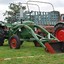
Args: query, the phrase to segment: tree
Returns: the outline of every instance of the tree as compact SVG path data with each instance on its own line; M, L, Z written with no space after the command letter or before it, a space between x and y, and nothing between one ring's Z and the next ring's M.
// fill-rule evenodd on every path
M20 5L18 4L10 3L9 7L10 11L6 11L4 14L5 17L6 15L5 19L8 23L12 23L16 21L17 21L16 14L17 13L21 12L20 11Z

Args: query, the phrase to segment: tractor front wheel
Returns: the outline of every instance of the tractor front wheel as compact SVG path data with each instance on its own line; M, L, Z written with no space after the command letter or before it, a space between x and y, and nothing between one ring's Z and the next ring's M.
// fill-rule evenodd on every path
M9 40L9 44L10 48L15 49L19 49L21 44L20 41L19 37L16 35L12 35L14 36L11 36Z

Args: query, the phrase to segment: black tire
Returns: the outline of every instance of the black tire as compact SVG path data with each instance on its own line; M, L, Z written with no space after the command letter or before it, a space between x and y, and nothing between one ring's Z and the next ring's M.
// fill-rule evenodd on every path
M63 28L64 30L64 23L58 23L60 24L56 24L54 28L55 33L59 28Z
M60 38L57 37L57 32L58 30L64 30L64 23L59 23L57 25L56 24L54 29L55 29L54 35L55 35L55 37L57 37L61 42L60 41L61 45L60 45L60 48L62 52L64 52L64 36L63 36L63 33L59 36ZM63 38L62 40L61 37ZM60 36L62 36L60 37Z
M15 49L19 49L21 44L19 37L16 35L12 35L14 36L11 36L9 40L9 44L10 48Z
M64 30L64 23L58 23L54 28L54 33L55 37L57 37L60 41L64 41L64 38L63 40L64 36L63 33L59 34L59 31ZM61 39L61 37L62 37L62 38Z
M3 28L0 27L0 46L3 46L4 40L4 32Z

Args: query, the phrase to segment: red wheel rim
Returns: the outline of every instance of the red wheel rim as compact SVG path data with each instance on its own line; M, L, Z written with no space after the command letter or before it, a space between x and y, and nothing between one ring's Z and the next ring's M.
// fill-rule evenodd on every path
M56 32L55 36L61 41L64 41L64 29L58 29Z
M12 40L11 38L11 43L10 43L12 48L16 48L16 42L17 42L15 38L13 38Z

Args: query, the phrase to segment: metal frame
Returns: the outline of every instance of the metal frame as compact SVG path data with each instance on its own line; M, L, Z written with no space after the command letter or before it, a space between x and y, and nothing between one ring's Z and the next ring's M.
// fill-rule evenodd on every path
M29 0L28 2L27 0L27 4L30 2L34 2L41 3L50 4L52 7L54 12L54 8L53 4L52 4L48 2L37 1L33 1Z
M39 11L40 11L40 9L39 5L31 3L27 3L29 2L25 3L20 3L20 5L24 4L28 5L27 6L29 12L29 5L36 5L37 6Z

